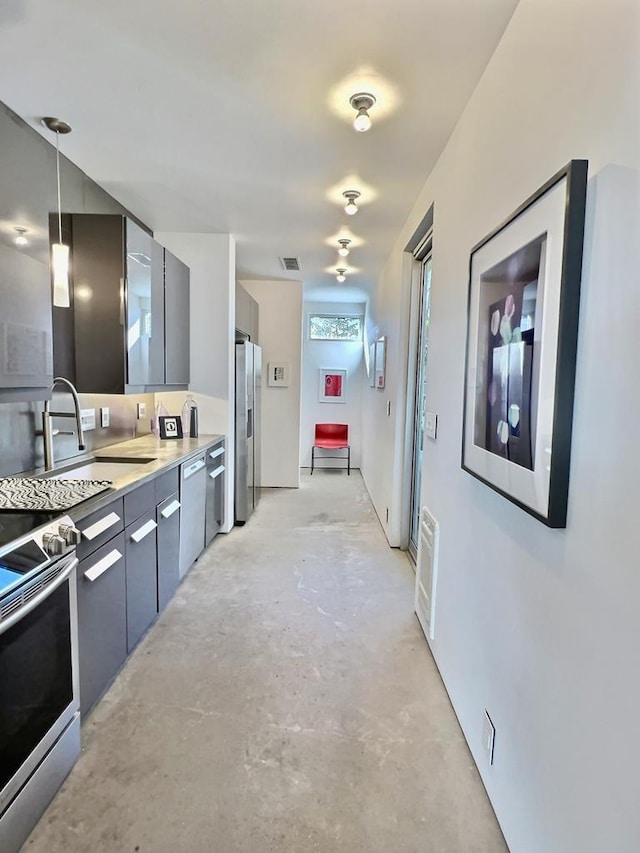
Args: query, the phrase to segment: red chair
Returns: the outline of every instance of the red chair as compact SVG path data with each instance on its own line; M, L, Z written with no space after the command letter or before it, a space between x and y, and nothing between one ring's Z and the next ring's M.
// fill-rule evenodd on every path
M312 457L311 474L313 474L315 463L315 453L316 449L328 450L341 449L347 449L347 472L350 476L350 447L348 437L349 426L345 424L325 423L315 424L315 432L314 443L312 447ZM320 458L337 458L344 459L343 456L324 456Z

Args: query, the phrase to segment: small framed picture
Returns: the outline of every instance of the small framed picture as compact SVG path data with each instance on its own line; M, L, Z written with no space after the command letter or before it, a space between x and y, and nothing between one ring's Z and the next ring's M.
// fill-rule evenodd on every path
M269 362L268 367L268 386L273 387L289 387L290 381L290 362Z
M383 334L375 343L375 369L374 373L375 379L375 387L383 390L385 386L386 368L386 360L387 338Z
M159 430L161 439L179 439L183 437L181 417L179 416L159 416Z
M344 403L346 400L347 371L343 369L323 369L319 369L319 402L340 403Z

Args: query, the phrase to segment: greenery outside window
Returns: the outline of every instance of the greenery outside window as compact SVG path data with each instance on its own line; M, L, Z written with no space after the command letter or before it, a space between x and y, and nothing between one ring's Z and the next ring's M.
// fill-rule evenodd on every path
M350 315L327 315L311 314L309 318L309 340L322 340L356 342L362 340L362 317Z

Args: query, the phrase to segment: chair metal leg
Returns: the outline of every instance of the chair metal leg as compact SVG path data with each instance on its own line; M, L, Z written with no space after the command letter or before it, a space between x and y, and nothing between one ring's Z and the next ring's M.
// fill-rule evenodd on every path
M348 452L348 476L350 476L350 446L347 448Z
M312 446L312 457L311 474L312 476L314 469L314 455L315 447Z

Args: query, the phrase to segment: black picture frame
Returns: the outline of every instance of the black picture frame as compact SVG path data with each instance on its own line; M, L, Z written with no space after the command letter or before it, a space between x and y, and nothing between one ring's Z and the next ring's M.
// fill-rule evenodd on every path
M174 416L159 416L159 434L161 439L168 440L181 439L183 436L181 416L178 415Z
M474 246L470 252L461 466L464 470L551 528L566 528L576 361L588 167L587 160L572 160L529 197L501 224Z

